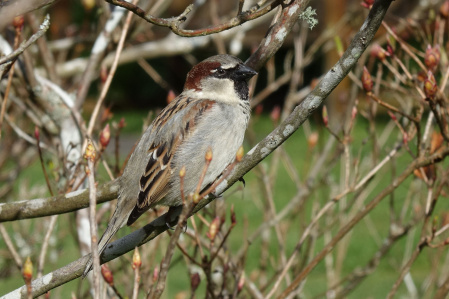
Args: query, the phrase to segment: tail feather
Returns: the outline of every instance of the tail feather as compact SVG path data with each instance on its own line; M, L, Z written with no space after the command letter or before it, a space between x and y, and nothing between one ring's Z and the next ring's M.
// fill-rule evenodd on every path
M111 239L122 226L125 221L124 219L120 219L119 215L116 215L117 211L117 209L110 221L106 230L100 239L98 243L98 250L100 257L102 253L103 253ZM92 256L91 256L88 261L85 268L83 275L83 277L86 277L88 273L93 267L93 263Z

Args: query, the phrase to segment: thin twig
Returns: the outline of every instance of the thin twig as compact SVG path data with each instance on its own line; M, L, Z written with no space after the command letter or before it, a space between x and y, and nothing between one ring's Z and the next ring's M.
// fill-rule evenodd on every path
M181 233L186 223L188 217L192 211L194 205L192 200L186 200L183 206L182 212L178 219L178 223L170 239L165 256L161 262L160 266L160 270L157 283L152 289L154 295L149 298L160 298L165 288L166 279L168 271L169 266L177 243Z
M87 166L86 171L88 179L89 189L89 200L90 198L89 213L90 230L91 238L91 246L93 269L93 276L94 298L99 299L100 297L100 260L98 250L97 233L96 210L96 206L97 202L96 197L96 186L94 173L95 169L95 159L96 153L93 144L89 142L86 149L85 157L87 160Z
M132 299L136 299L138 298L138 294L140 278L140 269L141 263L140 254L138 249L136 246L135 251L133 258L134 279L133 288Z
M40 146L40 133L38 128L36 125L35 129L36 145L36 146L38 150L38 154L43 172L44 176L47 186L49 192L51 196L54 196L47 171L44 162L43 157L42 150Z
M396 293L405 276L409 271L411 267L414 262L418 257L424 248L428 246L428 244L429 240L426 238L420 241L412 255L405 265L403 266L399 276L392 287L392 288L385 298L389 299L392 299Z
M59 85L60 83L60 79L57 75L56 70L56 65L55 60L53 54L48 47L48 41L45 36L41 36L41 38L37 39L36 43L39 48L39 52L42 58L42 62L46 69L49 79ZM33 31L37 32L40 30L38 21L36 18L36 14L32 13L26 15L29 24Z
M382 21L382 24L383 26L388 32L390 34L397 40L401 47L419 66L423 71L427 71L427 69L425 66L418 57L414 54L403 40L390 28L386 22Z
M5 114L10 90L15 68L15 61L13 61L11 67L9 71L7 83L4 94L3 101L1 106L0 119L0 141L2 136L3 122ZM20 38L22 30L20 25L19 27L16 27L15 33L14 44L14 48L17 48Z
M3 224L1 222L0 225L0 233L5 243L15 262L18 269L21 269L23 262L19 254L15 248L13 243L10 237Z
M415 118L407 114L395 107L388 103L384 102L380 99L372 92L367 92L367 95L376 102L382 106L388 109L405 117L411 121L416 125L417 122L419 126L419 121Z
M133 13L129 12L125 21L121 34L113 62L108 74L108 76L104 84L91 116L88 127L87 132L88 136L91 136L102 104L106 96L117 68L119 58L121 53L123 49L125 39L130 25L131 20ZM135 3L138 0L134 0Z
M242 12L245 0L239 0L238 10L237 12L237 16L239 16Z
M43 36L48 29L50 25L50 18L48 14L47 14L43 22L40 26L38 31L30 37L27 41L22 43L16 50L8 55L1 58L0 59L0 65L5 63L11 61L15 60L21 54L32 44L38 39Z
M41 252L39 256L37 278L42 277L45 262L45 258L47 251L50 238L55 226L56 222L58 218L58 215L54 215L50 217L50 219L47 230L42 245Z
M187 16L193 10L193 5L189 5L179 16L170 18L160 18L152 16L148 14L138 6L122 0L105 0L114 5L123 7L137 15L148 22L163 27L169 27L172 31L174 33L180 36L186 37L201 36L213 34L239 26L246 22L260 17L268 13L280 4L280 0L274 0L262 8L254 11L251 9L246 11L222 24L201 29L191 30L186 30L179 27L185 21Z
M138 58L137 62L142 69L160 86L166 90L168 91L173 90L173 89L167 81L160 75L159 74L146 60L142 58Z

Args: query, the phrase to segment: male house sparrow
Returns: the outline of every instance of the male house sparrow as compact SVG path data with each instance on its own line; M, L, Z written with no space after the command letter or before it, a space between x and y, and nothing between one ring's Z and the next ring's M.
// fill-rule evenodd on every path
M235 154L242 143L250 116L250 109L247 80L257 74L253 69L247 66L238 58L228 55L216 55L205 60L194 66L187 76L183 92L165 107L144 133L131 156L119 181L119 192L117 206L105 232L98 243L100 255L112 237L124 224L131 225L147 210L158 205L173 206L182 205L179 171L184 165L186 170L183 186L186 195L195 191L204 167L206 151L211 148L213 157L201 186L201 190L213 182L235 158ZM92 264L89 261L84 274L90 270Z

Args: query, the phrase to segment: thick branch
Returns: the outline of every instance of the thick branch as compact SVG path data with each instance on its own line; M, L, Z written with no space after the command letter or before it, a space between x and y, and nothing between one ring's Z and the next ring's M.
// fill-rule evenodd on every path
M11 203L6 203L0 204L0 222L13 221L23 219L34 218L60 214L85 208L89 206L89 189L84 189L66 194L48 198L28 200L19 201ZM101 203L115 199L117 196L118 189L117 180L114 180L98 187L97 196L97 203Z
M257 49L246 62L246 64L256 70L259 70L279 49L282 45L286 37L291 31L293 27L297 22L306 5L308 4L309 0L295 0L289 6L284 7L278 20L270 29L268 33Z

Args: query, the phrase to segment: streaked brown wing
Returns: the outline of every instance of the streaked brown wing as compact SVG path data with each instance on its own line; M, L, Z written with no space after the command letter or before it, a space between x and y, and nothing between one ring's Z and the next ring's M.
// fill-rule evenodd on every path
M173 175L178 175L178 173L173 173L171 162L178 148L196 127L204 112L211 108L215 102L207 100L193 100L190 98L182 98L178 101L175 101L165 108L153 123L153 129L157 135L160 128L167 124L168 120L176 115L180 111L184 109L190 109L179 122L171 136L167 136L162 139L166 141L157 144L153 143L149 146L148 153L150 157L144 173L140 180L140 191L138 196L136 205L128 218L127 225L131 225L146 211L167 195L170 187L169 183ZM185 108L190 104L191 107Z

